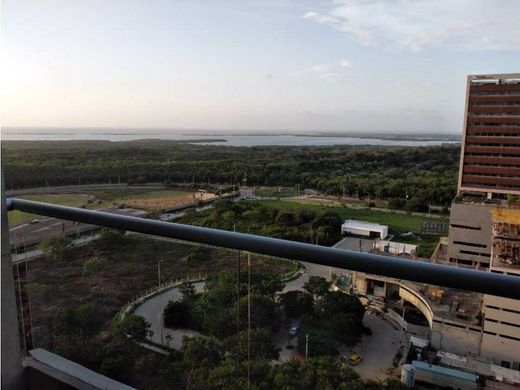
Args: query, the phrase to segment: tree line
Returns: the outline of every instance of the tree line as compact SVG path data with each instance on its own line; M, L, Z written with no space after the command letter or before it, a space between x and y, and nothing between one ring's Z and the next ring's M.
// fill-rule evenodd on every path
M399 199L413 209L425 209L429 203L448 205L456 194L456 179L459 161L459 145L448 145L420 147L360 146L299 146L295 147L277 146L239 147L191 144L160 140L142 140L122 142L96 141L6 141L2 142L6 188L10 189L48 186L105 183L133 183L158 182L199 187L203 185L231 185L244 184L258 186L293 186L298 185L302 188L312 188L331 195L355 196L362 198Z

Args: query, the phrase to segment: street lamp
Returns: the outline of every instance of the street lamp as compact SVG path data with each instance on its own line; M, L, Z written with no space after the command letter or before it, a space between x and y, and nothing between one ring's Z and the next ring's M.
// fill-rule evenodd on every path
M163 261L164 263L164 260L159 260L158 263L158 288L160 288L161 284L161 270L160 266Z

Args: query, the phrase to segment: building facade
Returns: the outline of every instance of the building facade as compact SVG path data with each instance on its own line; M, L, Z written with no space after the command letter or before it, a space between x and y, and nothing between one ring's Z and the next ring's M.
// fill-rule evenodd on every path
M512 194L520 195L520 73L515 74L489 75L469 75L467 84L465 122L463 135L458 186L459 192L478 192Z

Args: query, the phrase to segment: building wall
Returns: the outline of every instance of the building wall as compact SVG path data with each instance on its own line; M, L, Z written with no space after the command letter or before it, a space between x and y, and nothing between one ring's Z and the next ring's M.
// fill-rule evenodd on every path
M451 207L449 232L447 254L448 259L455 265L468 265L480 268L485 268L489 266L492 242L491 238L492 234L492 226L491 211L497 206L490 204L481 204L459 203L454 202Z
M520 300L516 300L488 295L484 296L484 331L482 343L482 355L491 358L498 364L505 364L514 369L520 369ZM495 272L501 272L520 277L520 209L509 207L493 210L492 216L493 222L493 245L490 271Z
M520 194L520 74L468 76L465 119L459 179L459 191L480 191L490 193L513 193Z
M466 355L470 353L477 355L480 354L480 347L482 338L482 334L479 328L471 326L464 326L457 324L450 324L435 318L431 332L431 345L436 349L462 355Z

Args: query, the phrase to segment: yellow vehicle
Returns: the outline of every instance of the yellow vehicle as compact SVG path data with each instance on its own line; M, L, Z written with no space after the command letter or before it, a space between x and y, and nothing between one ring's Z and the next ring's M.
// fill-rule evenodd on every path
M350 356L347 362L351 365L354 366L358 365L362 360L363 359L361 355L357 354L354 354Z

